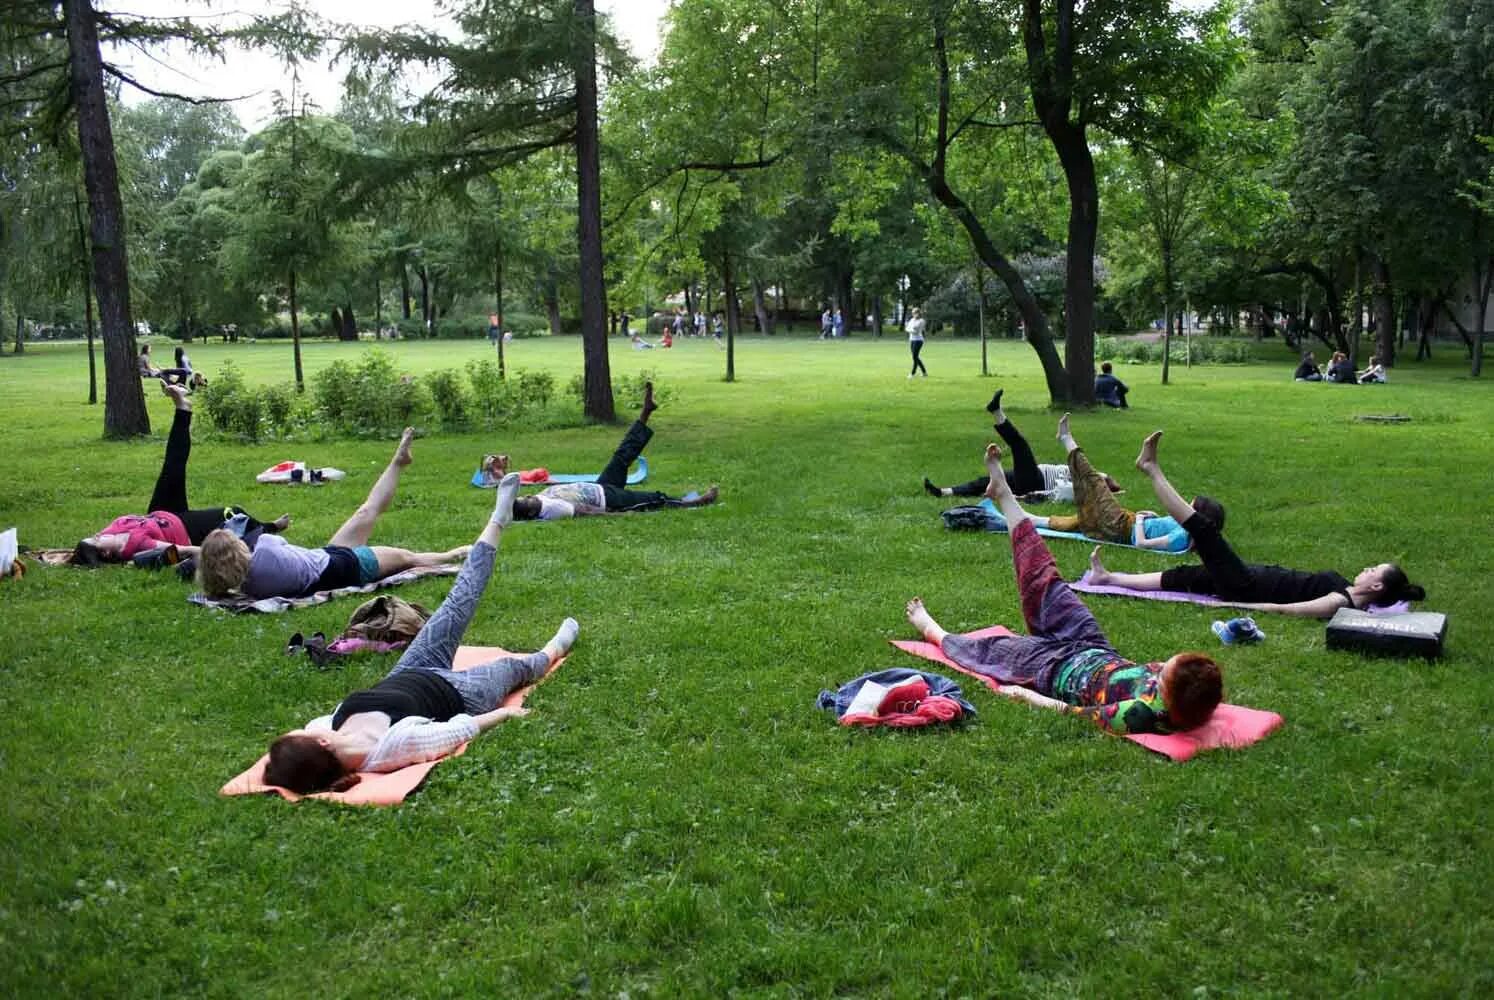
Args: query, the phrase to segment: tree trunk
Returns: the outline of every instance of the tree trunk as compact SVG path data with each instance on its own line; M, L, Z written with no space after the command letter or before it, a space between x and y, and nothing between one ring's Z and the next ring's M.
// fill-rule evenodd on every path
M358 340L358 331L356 318L351 303L344 303L342 310L342 324L338 334L340 340L350 342Z
M1437 308L1437 301L1435 297L1428 295L1421 298L1418 304L1417 317L1418 338L1417 361L1431 358L1431 335L1435 320Z
M297 392L304 393L305 389L304 384L297 300L297 274L293 267L288 273L288 297L291 321L293 345L294 373Z
M735 381L734 358L735 337L740 325L740 313L732 261L730 253L723 253L721 273L725 306L727 332L725 381L729 383Z
M558 281L553 271L547 278L542 289L542 297L551 336L559 336L562 332L562 325L558 302Z
M105 91L95 13L89 0L67 0L65 5L70 64L72 102L76 110L85 184L89 201L94 290L97 298L104 345L106 385L104 429L105 437L120 438L150 433L150 423L136 361L136 345L130 310L124 217Z
M18 308L15 333L13 354L20 355L24 353L24 318Z
M504 261L501 235L495 239L495 313L497 320L497 328L496 347L500 380L506 379L505 338L504 323Z
M1094 403L1094 310L1095 298L1094 259L1099 218L1098 188L1093 161L1084 131L1065 124L1061 127L1050 130L1049 134L1066 175L1070 204L1067 238L1065 297L1065 363L1071 403Z
M845 336L849 336L854 324L854 320L852 304L853 296L853 270L848 263L845 267L837 270L836 301L842 313L842 325Z
M1356 250L1354 266L1352 302L1353 300L1353 313L1350 321L1348 339L1349 345L1348 354L1351 365L1357 370L1359 366L1359 357L1358 353L1363 330L1363 289L1362 276L1363 250Z
M1474 281L1474 303L1477 314L1474 321L1474 328L1472 340L1472 359L1470 374L1474 377L1480 377L1481 373L1486 329L1486 315L1491 294L1494 290L1494 254L1488 254L1482 262L1477 258L1474 259L1473 273Z
M871 311L873 331L875 337L879 339L883 336L884 318L882 308L882 297L879 293L873 295L871 301Z
M764 284L755 276L752 281L755 314L761 331L765 335L772 335L774 331L773 325L774 319L767 306Z
M1170 243L1164 240L1161 247L1161 260L1163 273L1164 327L1162 373L1161 380L1163 385L1168 385L1170 376L1170 347L1172 332L1172 314L1171 309L1173 276L1172 269L1172 251Z
M1388 368L1394 366L1397 345L1396 336L1396 320L1389 264L1377 255L1374 260L1374 280L1373 305L1377 329L1377 352L1380 363Z
M602 242L600 165L595 54L596 18L594 0L573 0L577 29L573 35L573 63L577 112L575 149L577 166L578 234L581 320L584 367L584 412L589 419L611 422L615 417L606 331L606 296Z
M82 213L81 195L74 189L74 214L78 245L82 299L84 299L89 369L89 405L96 405L98 400L97 385L97 374L94 344L95 328L93 306L93 296L90 278L87 239Z
M329 312L328 321L330 327L340 340L343 326L341 312L339 308L334 306Z
M400 286L401 313L404 320L409 320L412 314L411 301L411 293L407 263L402 259L398 263Z
M433 328L433 317L432 313L430 279L426 268L423 264L415 270L420 283L420 299L422 322L426 336L430 336Z
M687 283L683 289L685 301L685 306L688 318L693 330L693 318L695 311L693 290L691 284Z

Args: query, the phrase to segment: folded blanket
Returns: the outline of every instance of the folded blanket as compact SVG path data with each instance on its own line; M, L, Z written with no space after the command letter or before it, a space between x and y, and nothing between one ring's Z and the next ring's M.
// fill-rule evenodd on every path
M396 805L423 783L430 770L446 758L410 765L392 773L364 773L358 784L344 792L324 792L305 797L281 787L266 784L263 779L268 759L267 753L245 771L228 782L220 790L220 795L229 796L272 793L294 802L306 797L328 800L347 805ZM500 647L461 646L458 651L452 668L459 671L512 653ZM504 707L520 707L537 684L513 692L503 702ZM551 666L539 683L549 678L565 661L564 656ZM468 744L462 744L449 757L464 753Z
M395 586L428 576L455 575L460 572L461 565L442 565L410 569L363 586L354 586L319 592L295 598L271 597L257 600L246 596L235 596L219 599L210 598L199 592L188 596L188 601L201 606L222 609L238 613L277 613L296 608L318 605L343 596L366 593Z
M984 498L978 505L953 507L941 512L946 527L982 530L1005 533L1008 529L1006 521L989 498ZM1061 531L1045 527L1036 527L1037 532L1044 537L1082 541L1091 544L1104 544L1139 549L1136 545L1092 537L1078 532ZM1140 549L1144 551L1171 556L1185 555L1185 552L1174 552L1161 549Z
M1260 741L1284 722L1277 713L1221 703L1204 726L1183 733L1165 734L1125 734L1124 738L1176 761L1186 761L1202 750L1221 748L1239 749ZM905 651L977 678L998 694L1000 685L992 678L965 668L948 658L938 646L925 641L890 640L892 645ZM966 634L973 638L1015 634L1001 626L994 626Z
M545 486L564 483L588 483L597 481L597 474L556 474L544 469L520 471L521 484L528 485ZM640 456L635 467L626 478L626 484L631 486L641 483L647 478L649 471L647 458ZM490 478L480 469L472 475L471 485L480 488L496 488L499 480Z
M1137 599L1190 603L1209 606L1222 606L1231 607L1239 605L1213 596L1188 592L1162 590L1140 591L1116 586L1092 584L1090 571L1086 571L1079 581L1070 583L1071 589L1086 593L1129 597ZM1406 612L1411 606L1406 600L1386 607L1370 607L1362 610L1372 614L1394 614Z

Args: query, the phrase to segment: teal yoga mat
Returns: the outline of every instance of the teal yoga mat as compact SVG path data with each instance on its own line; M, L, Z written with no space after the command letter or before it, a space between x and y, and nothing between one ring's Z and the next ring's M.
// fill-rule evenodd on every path
M547 481L521 484L525 486L544 486L567 483L582 483L595 482L598 474L551 474ZM646 480L649 470L646 458L639 456L635 467L626 479L626 485L636 485ZM497 484L485 482L480 469L473 474L471 485L481 488L495 488Z
M1041 535L1047 537L1080 541L1092 544L1107 544L1136 549L1136 546L1094 538L1081 533L1061 531L1039 526L1036 530ZM987 525L986 530L1005 533L1007 529L1006 521L989 498L983 498L978 505L987 516ZM1186 552L1174 552L1158 549L1149 549L1144 551L1165 555L1178 556L1186 555Z

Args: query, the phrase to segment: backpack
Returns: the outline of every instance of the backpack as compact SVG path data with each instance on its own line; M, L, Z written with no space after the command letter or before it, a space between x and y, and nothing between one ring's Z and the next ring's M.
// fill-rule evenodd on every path
M353 613L342 638L358 638L387 644L406 643L412 640L431 616L431 612L421 606L391 595L385 595L363 603Z
M958 530L1006 531L1005 519L981 506L973 505L963 505L945 509L941 514L946 528Z

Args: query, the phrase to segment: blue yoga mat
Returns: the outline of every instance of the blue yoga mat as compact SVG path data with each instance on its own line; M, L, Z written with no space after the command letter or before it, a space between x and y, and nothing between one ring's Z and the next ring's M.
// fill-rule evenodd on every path
M595 482L598 474L551 474L550 478L543 483L522 484L528 486L544 486L569 483L584 483ZM636 485L646 480L649 470L647 458L640 456L635 467L626 479L626 485ZM481 468L473 474L471 485L481 488L495 488L497 484L484 481Z
M1039 526L1036 530L1041 535L1047 537L1080 541L1092 544L1107 544L1136 549L1137 546L1090 537L1082 533L1061 531ZM1003 533L1007 531L1007 524L1005 519L999 512L990 498L983 498L978 505L988 517L986 530ZM1147 549L1142 551L1174 556L1188 555L1188 552L1172 552L1160 549Z

